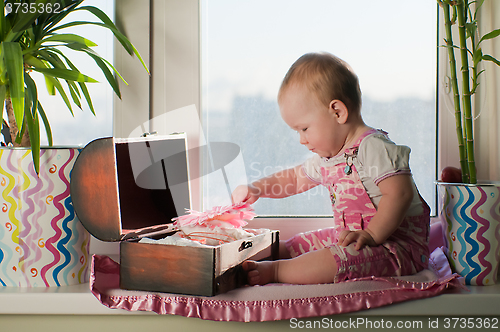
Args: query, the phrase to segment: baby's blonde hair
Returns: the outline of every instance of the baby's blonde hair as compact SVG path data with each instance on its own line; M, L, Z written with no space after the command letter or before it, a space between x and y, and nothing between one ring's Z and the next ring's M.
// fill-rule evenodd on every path
M339 58L329 53L308 53L300 57L290 68L284 78L278 93L278 101L286 89L292 84L302 84L306 86L308 90L316 95L320 102L324 104L328 107L332 100L338 100L342 101L350 112L359 113L361 109L361 92L357 75L352 70L348 64Z

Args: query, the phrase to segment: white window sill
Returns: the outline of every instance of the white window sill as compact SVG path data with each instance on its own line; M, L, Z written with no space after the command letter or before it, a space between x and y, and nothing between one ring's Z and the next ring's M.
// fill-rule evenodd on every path
M38 315L42 314L65 315L110 315L153 314L146 312L129 312L124 310L110 309L101 304L90 292L89 283L78 285L46 288L42 287L28 288L4 287L0 288L0 315L19 314ZM354 313L350 315L366 316L497 316L500 299L500 283L492 286L468 286L470 292L455 289L447 291L443 294L432 298L410 301L379 308ZM299 231L328 226L329 218L310 218L306 220L299 218L287 218L286 221L282 219L255 219L249 226L255 228L262 228L279 229L282 240ZM118 247L116 243L108 244L92 239L91 253L106 254L118 261Z
M88 283L72 286L45 288L19 288L5 287L0 289L0 315L11 314L21 314L38 315L43 314L66 315L104 315L119 314L123 315L138 314L153 314L144 312L130 312L118 309L109 309L103 305L91 294ZM411 301L354 313L352 315L371 316L491 316L497 316L500 299L500 283L492 286L469 286L470 293L464 290L453 290L432 298Z

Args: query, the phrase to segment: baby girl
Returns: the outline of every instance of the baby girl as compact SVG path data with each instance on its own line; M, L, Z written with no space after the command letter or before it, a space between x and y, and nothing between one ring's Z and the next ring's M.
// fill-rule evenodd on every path
M361 115L361 93L357 76L344 61L328 53L312 53L303 55L290 68L283 81L278 94L278 102L282 118L289 127L298 132L301 144L316 154L303 164L274 174L247 185L237 187L232 194L233 203L245 202L252 204L261 197L281 198L304 192L318 185L323 185L329 189L333 212L332 227L299 234L280 244L280 261L247 261L242 264L251 285L275 282L297 284L329 283L367 276L396 276L413 274L427 267L428 259L429 208L420 196L413 180L409 166L410 148L394 144L384 131L373 129L365 124Z

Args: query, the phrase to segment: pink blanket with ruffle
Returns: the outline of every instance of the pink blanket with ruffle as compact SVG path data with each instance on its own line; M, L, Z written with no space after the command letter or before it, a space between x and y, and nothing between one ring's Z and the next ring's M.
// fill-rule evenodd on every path
M304 285L271 284L263 286L243 287L212 297L208 297L124 290L119 289L119 264L105 256L93 255L90 285L91 291L102 304L113 309L124 309L130 311L151 311L160 314L171 314L217 321L265 321L339 314L379 307L404 301L425 298L439 295L446 289L452 287L463 287L460 276L452 273L442 249L438 248L431 254L429 269L411 276L397 277L375 277L355 279L335 284Z

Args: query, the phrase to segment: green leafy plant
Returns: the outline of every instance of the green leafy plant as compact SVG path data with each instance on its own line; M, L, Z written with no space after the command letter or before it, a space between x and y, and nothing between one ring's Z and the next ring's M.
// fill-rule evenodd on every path
M136 55L147 72L147 67L138 52L125 35L120 32L110 18L101 10L92 6L80 6L84 0L4 0L0 5L4 15L0 17L0 103L5 105L8 117L12 140L15 146L31 146L33 160L36 172L39 173L40 145L40 121L44 126L49 144L52 145L52 135L49 122L38 97L37 86L31 75L34 71L40 73L44 76L47 89L51 95L59 94L69 110L73 114L72 103L82 109L82 99L87 104L91 112L95 115L93 104L86 85L97 81L81 72L68 56L66 50L75 50L88 55L93 59L118 97L122 98L117 77L125 81L111 63L97 54L92 48L97 44L79 35L65 32L67 28L86 25L95 25L111 31L115 37L130 55ZM78 11L87 11L95 16L99 22L69 20L71 14ZM3 112L0 112L0 124L3 123ZM63 88L64 83L68 89Z
M474 153L473 121L472 114L472 97L476 92L479 85L479 76L485 71L479 69L482 61L490 61L500 66L500 62L492 56L482 52L481 44L486 40L500 36L500 28L479 37L478 28L478 12L485 0L437 0L443 11L446 37L445 42L449 59L450 69L450 81L452 90L461 169L463 183L477 183ZM457 25L459 44L455 45L453 41L453 25ZM457 67L456 50L459 54L461 67Z

